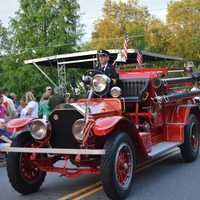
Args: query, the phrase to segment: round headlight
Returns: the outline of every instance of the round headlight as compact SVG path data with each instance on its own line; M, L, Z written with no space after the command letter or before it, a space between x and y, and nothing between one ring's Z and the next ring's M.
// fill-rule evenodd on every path
M111 96L114 98L119 98L117 97L121 96L121 88L117 87L113 87L111 90Z
M31 134L33 138L37 140L41 140L45 138L47 134L47 124L42 120L39 119L34 121L33 122L31 126Z
M92 82L93 88L95 92L100 93L107 89L108 84L112 81L111 80L108 76L100 74L96 75L95 75Z
M85 125L85 120L83 119L79 119L75 121L72 128L72 132L74 137L77 141L81 142L84 138L83 130Z

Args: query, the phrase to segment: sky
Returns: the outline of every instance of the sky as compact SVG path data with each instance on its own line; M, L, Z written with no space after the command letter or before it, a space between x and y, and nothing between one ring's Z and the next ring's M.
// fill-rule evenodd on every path
M80 4L81 20L82 23L86 25L85 29L85 33L86 33L83 39L83 41L87 41L90 37L93 29L95 20L99 19L100 18L102 14L102 10L104 2L104 0L78 0ZM2 22L4 26L8 26L9 21L10 17L14 17L17 10L19 6L18 0L0 0L0 19ZM167 12L166 8L170 0L141 0L139 1L140 5L142 5L147 6L152 14L158 16L161 20L165 21L165 19ZM126 1L128 0L123 0Z

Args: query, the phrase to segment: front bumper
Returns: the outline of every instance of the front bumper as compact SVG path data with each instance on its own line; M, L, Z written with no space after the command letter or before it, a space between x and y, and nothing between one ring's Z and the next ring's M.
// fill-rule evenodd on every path
M103 149L69 149L51 148L33 148L15 147L10 147L10 144L6 144L6 143L4 144L0 144L0 152L11 152L28 153L32 153L49 154L54 154L71 155L105 155L106 151Z

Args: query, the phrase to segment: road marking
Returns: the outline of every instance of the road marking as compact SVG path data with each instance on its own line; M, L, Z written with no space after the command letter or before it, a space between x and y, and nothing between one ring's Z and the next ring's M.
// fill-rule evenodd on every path
M94 190L89 191L86 193L85 193L82 195L73 199L74 200L81 200L89 196L90 196L95 193L102 190L104 188L101 186L98 187L93 189Z
M75 192L71 193L68 195L62 197L57 200L66 200L71 199L77 196L82 194L83 193L89 191L87 190L92 190L92 189L97 187L100 186L101 186L101 182L100 181L96 183L89 186L83 188Z
M57 200L81 200L92 195L97 192L101 191L103 188L100 181L96 183L81 189L78 191L72 193L68 195L62 197ZM166 159L175 155L179 153L181 151L179 150L174 150L176 151L172 151L167 154L157 158L157 159L151 161L147 161L147 162L142 164L136 168L135 172L136 174L156 164L161 162L162 161L166 160Z

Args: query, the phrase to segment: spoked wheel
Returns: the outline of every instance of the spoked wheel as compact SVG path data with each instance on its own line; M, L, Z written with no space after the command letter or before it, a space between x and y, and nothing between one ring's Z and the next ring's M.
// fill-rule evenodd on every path
M133 175L133 154L130 152L132 151L130 146L125 143L121 145L118 150L115 159L115 171L116 179L118 183L122 190L126 190L128 187L130 183L132 175Z
M40 177L40 175L41 171L30 161L30 154L22 153L20 154L19 167L19 171L21 175L21 176L27 183L31 184L37 182Z
M184 138L184 142L182 146L181 144L181 151L183 158L186 162L190 162L195 161L198 155L199 151L200 129L199 123L195 115L193 114L192 113L189 117L187 126L185 127Z
M17 192L24 194L28 194L33 193L38 191L44 181L46 174L46 172L40 171L32 162L30 158L31 154L25 153L8 153L7 162L7 171L10 183ZM14 138L11 146L14 147L29 147L33 140L29 133L23 133Z
M193 123L191 129L191 134L190 141L191 139L190 143L191 141L192 150L193 152L197 152L198 151L199 141L198 130L197 129L198 127L194 124L196 123Z
M134 168L135 158L133 145L131 140L127 134L123 133L117 133L113 135L106 141L106 142L104 146L106 153L103 157L102 155L101 164L101 177L104 190L108 196L112 199L116 199L117 200L126 198L131 188L134 176Z

